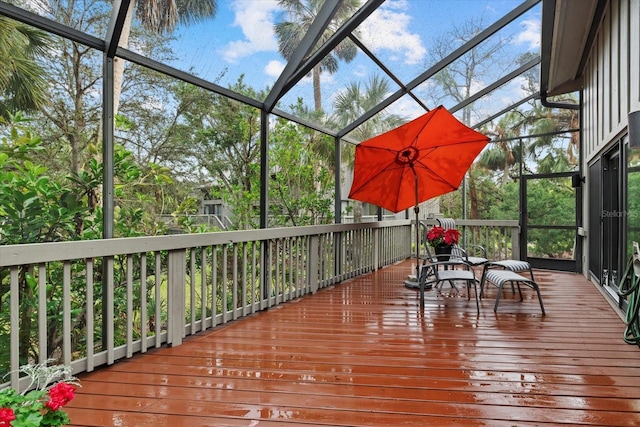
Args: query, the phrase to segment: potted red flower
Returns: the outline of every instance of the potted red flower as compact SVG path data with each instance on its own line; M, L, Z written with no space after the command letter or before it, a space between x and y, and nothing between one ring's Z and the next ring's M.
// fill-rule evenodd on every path
M427 233L427 240L430 246L434 247L436 254L450 254L452 246L458 243L460 235L460 232L456 229L444 229L443 227L435 225Z
M76 378L72 376L70 368L61 365L47 366L48 361L40 364L23 365L19 371L24 374L32 381L26 392L20 393L11 387L0 390L0 427L21 426L39 427L40 426L55 427L67 425L70 421L68 415L61 408L74 398L76 386L79 385Z

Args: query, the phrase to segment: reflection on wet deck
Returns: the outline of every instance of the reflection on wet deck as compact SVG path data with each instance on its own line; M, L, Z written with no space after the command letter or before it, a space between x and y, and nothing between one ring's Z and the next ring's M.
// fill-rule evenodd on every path
M497 314L493 312L496 288L489 288L477 317L474 299L468 300L463 286L460 294L428 292L424 311L420 311L418 291L405 288L402 281L413 269L411 260L379 271L187 339L182 346L154 350L81 377L82 387L67 409L75 426L309 426L538 425L543 423L575 425L640 426L640 349L622 342L623 322L593 285L579 275L544 271L535 271L548 315L542 316L534 291L523 287L524 302L506 290Z

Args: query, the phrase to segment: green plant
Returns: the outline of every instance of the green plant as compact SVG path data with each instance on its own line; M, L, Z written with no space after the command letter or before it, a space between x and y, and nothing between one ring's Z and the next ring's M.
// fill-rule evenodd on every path
M61 408L75 397L75 389L79 384L76 378L72 376L70 368L62 365L48 366L49 360L39 364L24 365L19 369L31 382L24 392L20 393L11 387L0 391L0 427L37 427L41 426L54 427L66 425L70 422L68 415Z

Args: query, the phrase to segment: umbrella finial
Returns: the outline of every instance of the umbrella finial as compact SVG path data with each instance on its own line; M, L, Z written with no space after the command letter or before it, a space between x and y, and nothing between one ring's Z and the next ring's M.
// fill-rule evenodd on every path
M403 165L407 164L412 165L418 157L419 151L418 149L412 146L410 146L399 151L396 156L396 161Z

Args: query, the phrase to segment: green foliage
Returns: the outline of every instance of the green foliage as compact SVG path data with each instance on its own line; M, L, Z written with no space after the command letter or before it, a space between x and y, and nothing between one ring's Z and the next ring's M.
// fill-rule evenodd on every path
M483 219L508 220L519 220L520 205L519 194L520 194L519 183L511 181L500 187L493 190L493 192L487 191L485 194L484 201L487 202L488 208L485 212L486 217Z
M42 146L40 138L33 136L21 115L15 115L10 122L3 122L6 126L0 144L0 244L5 245L71 240L80 239L82 231L82 218L90 215L87 207L81 204L70 187L48 176L46 168L33 162L33 154L39 152ZM20 266L18 274L20 298L20 361L25 364L32 356L37 355L37 350L31 343L35 340L36 328L31 327L38 311L37 301L38 283L31 265ZM61 290L61 280L53 282L47 290L47 312L50 323L50 338L58 337L58 331L62 329L62 319L59 318L62 306L61 293L57 293L55 289ZM6 285L8 270L0 270L0 330L5 330L9 323L9 289ZM9 357L8 334L1 334L0 339L0 369L7 370ZM51 272L52 277L61 277L62 266L57 264Z
M7 388L0 391L0 426L27 427L56 427L66 425L70 422L69 417L61 408L75 397L75 387L78 383L76 378L70 375L70 368L61 365L53 366L47 366L47 362L40 364L22 366L19 372L26 374L31 383L26 392L18 393L14 388ZM50 385L55 381L55 385Z
M274 32L278 39L279 51L284 58L290 60L318 15L324 2L319 0L278 0L279 5L286 11L281 15L282 20L275 25ZM314 90L314 109L318 111L322 110L322 102L320 86L320 72L332 74L337 73L339 60L350 62L355 58L358 50L354 42L349 38L345 38L314 67L312 71ZM346 0L341 2L329 25L317 41L318 45L322 45L328 41L335 31L354 14L360 5L360 0ZM354 34L358 35L358 30L354 30Z
M224 200L231 209L235 226L240 229L253 228L258 225L256 212L259 198L259 162L261 145L259 136L261 115L258 109L187 84L178 84L173 87L184 122L178 123L174 133L189 144L189 153L197 164L196 168L204 170L209 174L210 180L219 191L217 195ZM266 92L259 93L245 84L242 75L230 89L234 91L253 98L266 98Z
M638 164L640 160L640 154L635 150L630 150L630 154L628 162L628 168L627 181L628 185L626 214L628 230L627 241L627 256L632 253L632 242L640 242L640 197L637 196L640 195L640 167Z
M235 229L258 228L260 193L260 127L261 115L257 109L186 84L177 84L175 90L185 122L177 125L176 135L191 141L190 146L198 149L191 152L201 168L207 171L213 183L210 190L212 198L221 198L230 210ZM270 220L273 225L301 225L323 223L332 220L333 192L333 157L326 152L332 152L332 139L302 126L278 120L269 135L269 163L272 173L269 192L270 202ZM247 96L260 99L266 97L266 92L258 92L245 84L242 75L230 89ZM192 224L182 220L182 228L192 230Z
M458 218L462 218L462 190L458 189L457 191L451 192L444 195L440 197L440 213L445 217Z
M527 221L529 226L544 225L574 226L576 221L575 192L570 183L570 177L555 179L544 179L529 180L527 184ZM528 228L528 251L535 256L560 257L572 252L575 239L575 231L560 229L542 229Z
M4 245L13 244L43 242L78 239L79 233L76 226L76 216L86 213L86 208L79 204L71 189L51 179L46 175L47 169L32 162L30 153L39 151L42 147L40 138L33 136L25 126L25 122L20 115L16 115L8 125L6 135L0 139L0 244Z
M3 408L13 408L13 412L15 419L8 424L15 427L66 426L70 421L68 415L63 411L53 411L47 410L45 403L47 400L47 390L34 390L24 395L19 394L13 389L0 390L0 410Z
M271 175L270 186L271 213L274 223L281 226L289 225L298 226L332 222L333 191L333 176L332 172L321 166L322 160L317 152L310 146L314 141L312 132L292 123L279 119L272 133L272 143L270 154L271 163L276 171Z
M11 116L11 112L22 110L29 111L34 111L48 104L48 99L46 94L45 69L39 64L38 59L45 55L51 42L50 35L31 26L0 16L0 76L0 117L7 118Z
M102 208L97 202L103 175L102 163L92 158L86 164L86 168L65 177L49 176L45 167L35 162L43 148L42 141L30 132L27 119L18 114L10 121L4 121L0 141L0 244L4 245L85 239L97 239L102 237ZM44 274L37 268L27 265L21 266L18 273L20 328L20 359L23 364L38 357L37 328L32 326L38 317L39 281L44 280L46 284L47 351L49 355L59 354L62 334L62 298L63 263L48 263ZM164 232L165 227L144 209L145 190L157 195L156 189L171 181L165 168L151 166L147 173L137 165L131 153L120 147L115 148L116 199L114 235L119 236L135 236ZM72 324L74 351L82 351L86 348L84 343L86 310L83 297L86 286L83 263L71 263ZM117 313L126 313L126 257L115 259L114 280ZM8 272L0 269L0 330L7 330L10 321ZM9 334L0 334L0 372L7 372L9 360ZM95 260L94 271L95 294L99 296L102 282L102 260ZM114 320L118 331L125 330L126 320L119 317ZM134 273L138 293L140 272L138 268ZM192 199L186 206L185 210L193 212L194 204ZM94 308L99 312L102 302L99 298ZM153 275L153 265L148 265L148 272ZM99 341L100 331L95 331Z

